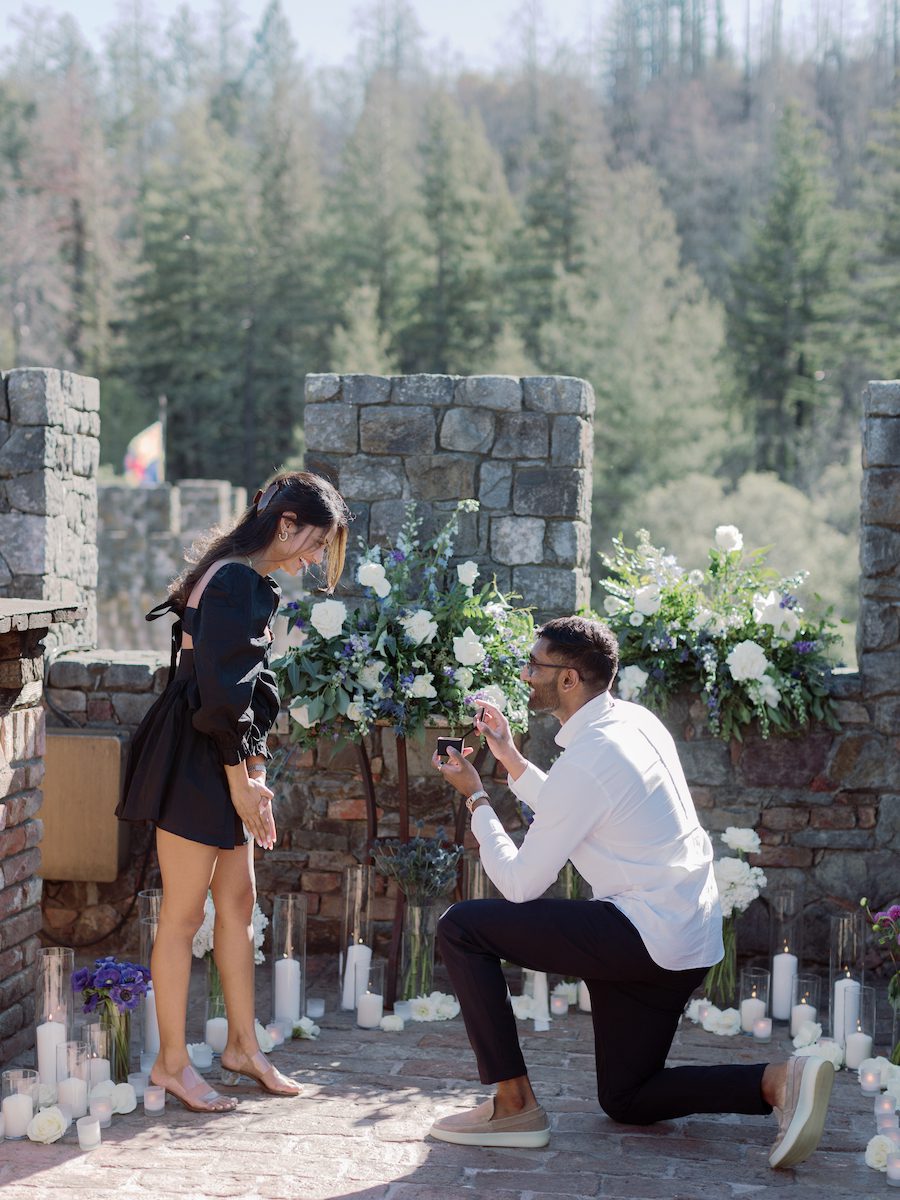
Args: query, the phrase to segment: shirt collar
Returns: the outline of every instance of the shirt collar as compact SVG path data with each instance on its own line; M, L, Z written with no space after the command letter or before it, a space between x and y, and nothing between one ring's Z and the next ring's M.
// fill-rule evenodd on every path
M582 732L591 724L605 717L612 709L614 701L610 693L606 691L588 701L561 726L555 737L555 742L564 749Z

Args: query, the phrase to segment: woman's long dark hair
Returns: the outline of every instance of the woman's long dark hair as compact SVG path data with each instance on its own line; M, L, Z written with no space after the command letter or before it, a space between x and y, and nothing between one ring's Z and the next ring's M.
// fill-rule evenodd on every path
M247 558L268 547L277 536L280 519L284 513L292 514L291 523L297 526L336 527L335 535L325 554L327 589L333 591L343 569L350 515L347 505L334 486L324 478L308 472L280 472L257 495L231 531L213 530L193 546L187 557L190 565L170 584L169 595L177 612L183 612L193 588L213 563L222 558Z

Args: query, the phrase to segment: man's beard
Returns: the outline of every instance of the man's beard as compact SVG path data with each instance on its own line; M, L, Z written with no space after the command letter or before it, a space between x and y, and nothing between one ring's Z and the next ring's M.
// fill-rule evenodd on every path
M552 712L557 708L558 697L556 688L547 683L542 685L532 686L528 701L528 708L535 712Z

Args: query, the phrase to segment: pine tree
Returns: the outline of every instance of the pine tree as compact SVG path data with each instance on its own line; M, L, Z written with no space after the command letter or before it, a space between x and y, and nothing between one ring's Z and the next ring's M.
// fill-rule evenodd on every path
M881 116L869 146L863 188L862 219L857 240L857 279L855 288L861 314L862 338L872 375L892 379L900 376L900 104Z
M378 292L372 285L362 285L353 291L347 304L342 322L335 329L332 336L329 363L330 369L341 374L353 373L381 375L391 375L397 370L390 358L387 335L380 328L378 314Z
M748 252L732 272L733 299L729 307L729 339L735 362L742 408L754 441L754 469L775 471L783 480L800 484L805 446L814 420L836 401L828 376L840 366L841 353L837 329L845 285L838 224L833 208L833 194L823 179L823 162L819 139L794 107L787 107L778 127L771 190L763 214L753 229Z

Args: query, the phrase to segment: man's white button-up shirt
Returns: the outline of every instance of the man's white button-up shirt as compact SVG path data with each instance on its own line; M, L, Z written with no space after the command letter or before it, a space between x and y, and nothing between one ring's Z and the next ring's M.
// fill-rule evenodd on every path
M594 900L609 900L634 924L656 964L673 971L712 965L723 957L721 918L710 839L700 825L672 737L661 722L644 707L601 694L585 704L560 729L555 738L564 751L546 774L530 763L510 788L536 814L520 848L514 844L490 806L476 808L471 821L486 872L505 898L518 903L541 897L568 859L592 888Z

